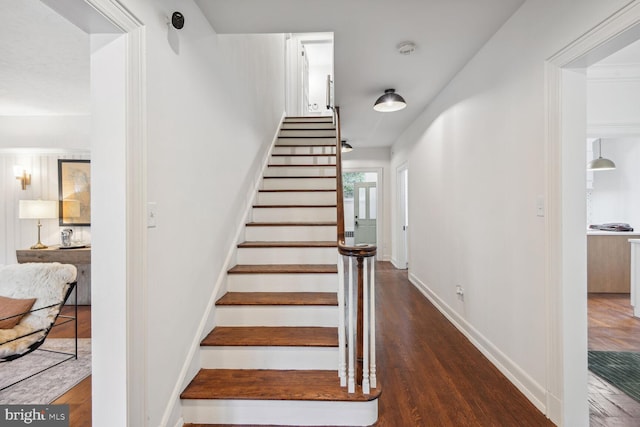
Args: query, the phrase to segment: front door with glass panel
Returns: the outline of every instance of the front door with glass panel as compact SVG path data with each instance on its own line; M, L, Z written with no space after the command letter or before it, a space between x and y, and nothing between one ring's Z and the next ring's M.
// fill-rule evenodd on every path
M354 244L376 244L377 197L377 190L375 182L354 183Z

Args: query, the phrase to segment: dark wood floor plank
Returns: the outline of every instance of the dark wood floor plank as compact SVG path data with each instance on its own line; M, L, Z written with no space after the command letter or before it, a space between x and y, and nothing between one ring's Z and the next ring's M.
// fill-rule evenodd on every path
M629 294L606 294L590 293L588 297L588 342L589 350L604 351L623 351L640 352L640 319L634 317ZM640 426L640 403L636 401L611 384L590 372L589 377L589 405L591 426Z
M202 346L277 346L322 347L338 347L338 332L337 328L325 327L216 327L201 343Z

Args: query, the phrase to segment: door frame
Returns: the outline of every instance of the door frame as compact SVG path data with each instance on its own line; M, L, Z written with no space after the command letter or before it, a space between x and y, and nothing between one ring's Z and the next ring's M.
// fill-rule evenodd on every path
M93 265L101 263L114 267L113 278L125 277L124 284L119 280L113 282L112 298L107 301L93 301L92 306L92 327L99 336L92 345L94 371L92 382L92 419L96 427L123 423L142 426L147 425L146 338L147 249L146 216L147 161L146 66L146 42L144 25L134 14L117 0L85 0L81 2L68 2L55 11L61 15L78 13L83 16L83 9L87 4L96 10L109 22L123 33L124 47L121 53L124 57L125 69L124 105L126 128L123 140L115 141L122 150L115 154L124 156L124 193L116 198L110 197L108 201L116 212L126 212L124 229L115 229L106 221L92 223L95 253L92 260ZM105 181L109 179L109 172L98 168L92 174L92 179ZM116 372L111 368L113 360L126 366L126 372ZM113 235L117 232L119 238L109 242L100 241L99 235ZM100 281L111 282L112 276L96 278ZM96 345L99 341L110 340L109 345ZM101 245L108 246L109 253L105 254L106 249L99 250ZM114 248L114 242L123 242L120 247ZM102 196L97 192L92 196L97 200ZM110 395L110 399L101 399L106 392ZM107 330L111 331L108 337L101 333ZM113 253L124 254L120 257L113 257ZM92 276L92 286L96 281ZM101 313L109 313L108 318Z
M640 38L640 3L632 2L547 59L545 66L546 115L545 168L547 201L546 220L546 256L545 287L547 314L547 393L546 400L547 416L558 425L588 425L587 332L586 265L585 173L586 155L584 144L586 136L586 83L585 68Z
M408 203L408 194L407 190L408 184L408 174L406 180L400 176L406 172L408 173L408 162L404 162L396 168L396 213L394 226L398 237L396 240L396 254L402 254L402 256L392 257L391 263L398 269L408 269L408 254L409 248L408 241L409 235L402 229L404 226L404 219L408 214L408 210L406 207ZM402 247L404 244L404 250Z
M384 260L383 251L388 243L383 238L384 234L382 229L384 226L385 217L384 208L385 207L384 200L384 180L383 167L358 167L354 168L343 168L342 172L345 173L355 172L372 173L377 173L377 211L376 232L377 251L376 260Z

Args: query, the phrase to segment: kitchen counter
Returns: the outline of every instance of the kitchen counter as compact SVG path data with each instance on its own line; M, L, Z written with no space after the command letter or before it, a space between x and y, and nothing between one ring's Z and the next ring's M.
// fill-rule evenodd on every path
M587 230L587 235L595 235L614 236L618 235L625 236L640 236L640 231L624 232L607 231L597 230Z
M588 293L630 293L631 289L630 267L631 263L631 250L629 242L629 238L640 238L640 232L610 232L609 231L587 231L587 267Z

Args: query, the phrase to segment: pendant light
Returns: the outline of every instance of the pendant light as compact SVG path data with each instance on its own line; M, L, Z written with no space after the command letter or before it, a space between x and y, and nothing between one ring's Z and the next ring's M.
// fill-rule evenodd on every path
M353 148L350 144L349 145L345 139L341 140L341 152L346 153L346 152L350 152L354 149Z
M374 110L381 112L392 112L401 110L406 107L406 103L402 96L396 93L395 94L395 89L386 89L384 94L377 99L374 105Z
M614 162L608 159L602 157L601 152L601 139L598 139L599 151L599 157L589 162L586 169L593 171L598 171L613 170L617 168Z

